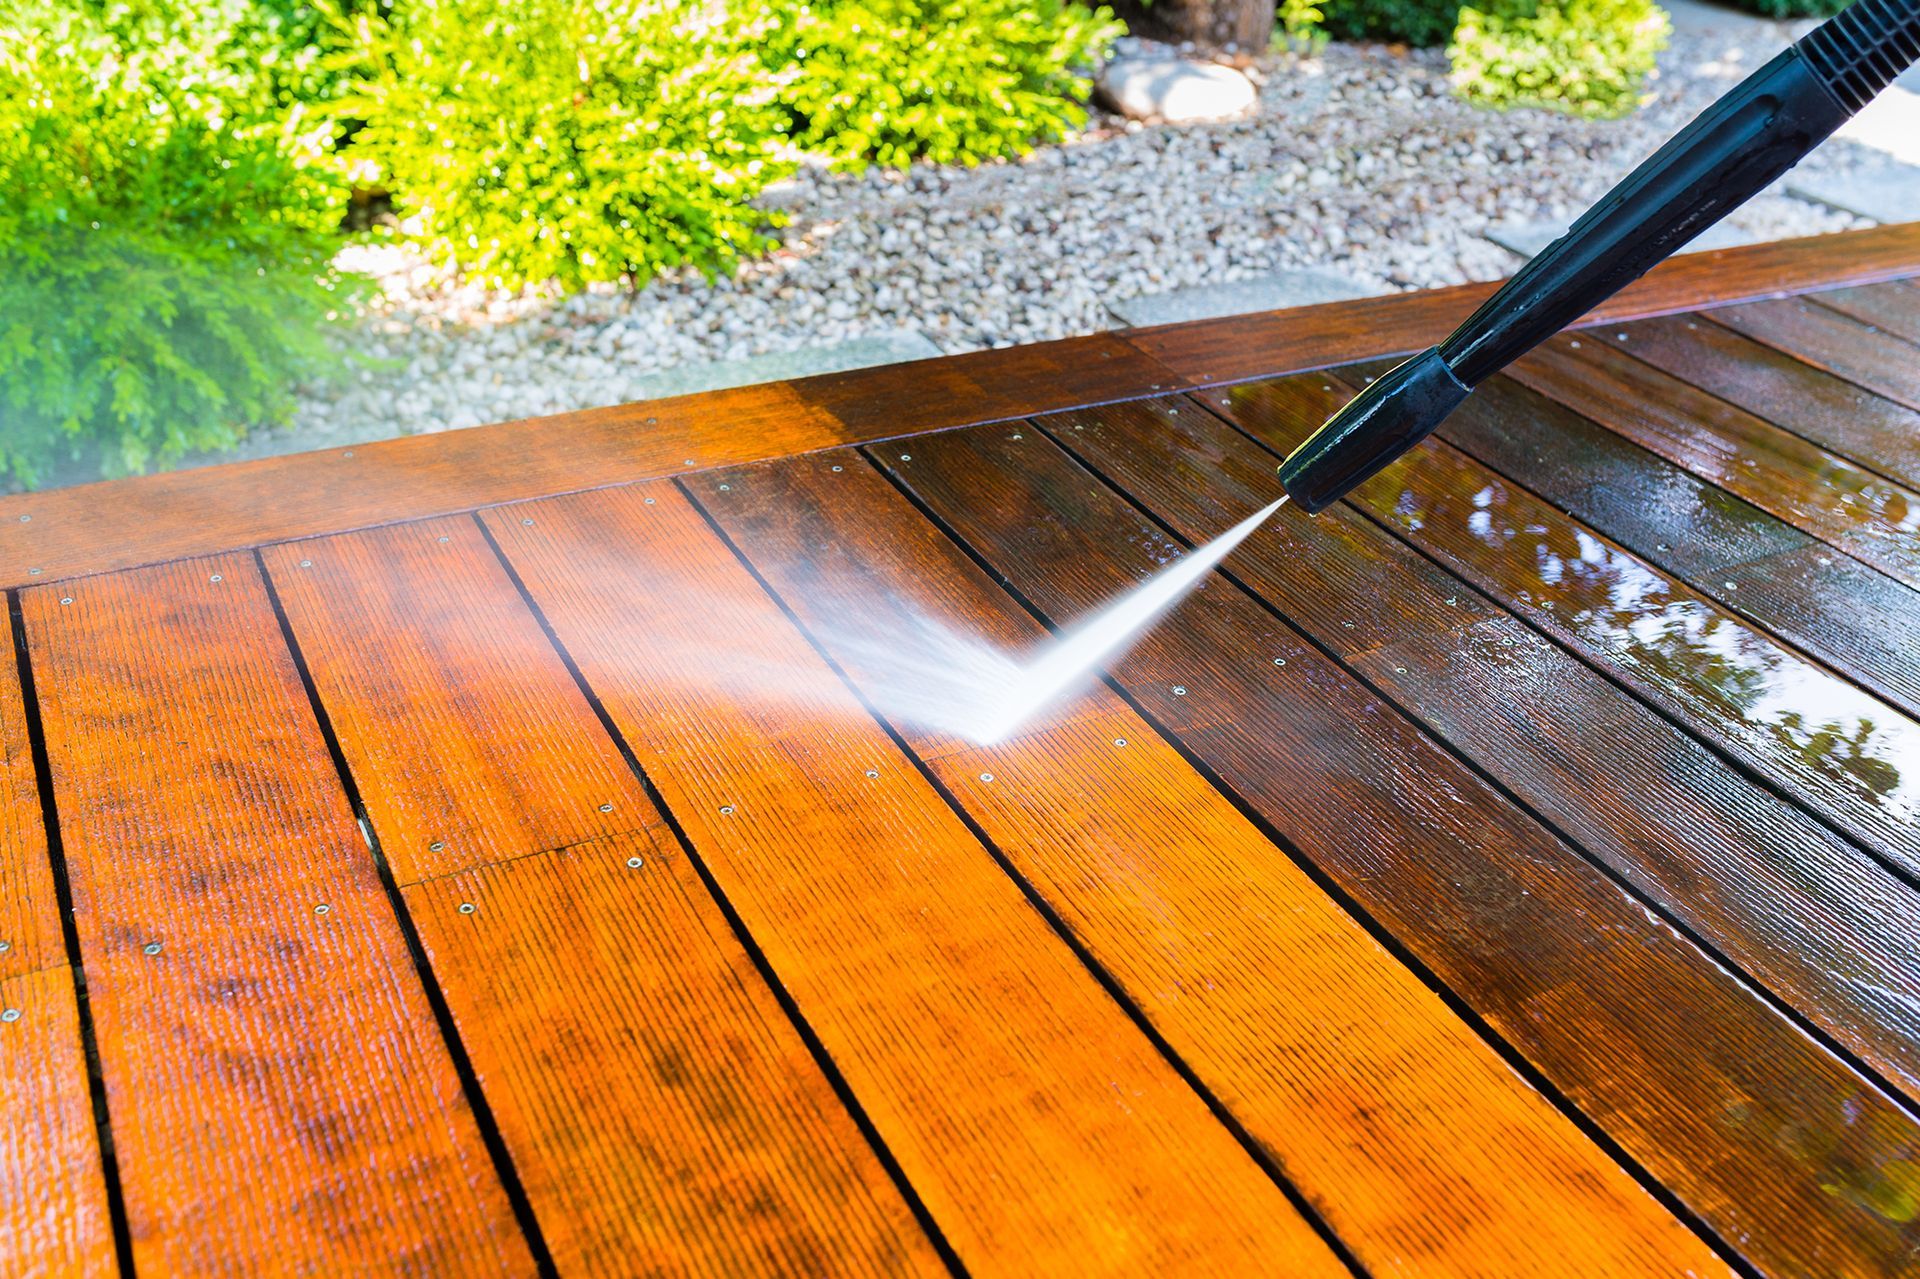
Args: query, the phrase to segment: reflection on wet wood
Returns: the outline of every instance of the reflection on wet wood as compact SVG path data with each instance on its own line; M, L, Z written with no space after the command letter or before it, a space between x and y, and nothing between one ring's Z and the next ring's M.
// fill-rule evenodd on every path
M1702 595L1779 636L1912 715L1920 715L1920 629L1910 624L1920 596L1906 586L1545 397L1501 376L1477 391L1469 411L1458 413L1443 426L1441 436L1498 473L1519 481L1578 521L1687 583ZM1360 368L1377 375L1380 364Z

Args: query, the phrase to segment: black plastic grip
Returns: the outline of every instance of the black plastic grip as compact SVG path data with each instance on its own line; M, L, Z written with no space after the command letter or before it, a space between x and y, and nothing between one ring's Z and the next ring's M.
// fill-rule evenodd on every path
M1858 111L1920 57L1920 0L1860 0L1804 37L1798 44L1811 68L1851 113Z
M1442 354L1462 382L1474 386L1629 284L1788 170L1851 114L1795 46L1786 50L1725 95L1619 183L1552 245L1531 261L1441 345Z

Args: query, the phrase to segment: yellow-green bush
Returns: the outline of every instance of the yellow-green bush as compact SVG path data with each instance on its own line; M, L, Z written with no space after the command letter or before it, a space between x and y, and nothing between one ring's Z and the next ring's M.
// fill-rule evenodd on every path
M239 33L246 14L241 0L84 4L67 0L0 0L0 469L28 484L59 461L79 460L112 475L232 442L250 426L286 416L294 384L334 366L322 332L341 284L328 264L341 194L314 162L326 129L298 112L281 112L258 82Z
M756 52L777 25L769 17L751 21L720 6L657 0L408 0L387 17L359 16L362 82L341 108L367 121L344 156L359 180L388 187L412 237L432 258L506 287L553 279L568 287L626 277L641 283L662 269L686 264L716 272L759 250L772 220L749 201L790 167L779 151L786 116L776 97L780 82Z
M975 163L982 159L1023 154L1036 143L1053 141L1084 123L1090 71L1124 30L1108 10L1083 8L1060 0L821 0L795 9L787 55L794 73L784 80L779 97L792 112L794 143L840 160L903 167L915 161Z
M1540 106L1592 117L1617 116L1633 109L1641 100L1644 83L1671 29L1665 13L1653 0L1490 0L1486 5L1462 7L1449 51L1452 84L1462 97L1500 107Z

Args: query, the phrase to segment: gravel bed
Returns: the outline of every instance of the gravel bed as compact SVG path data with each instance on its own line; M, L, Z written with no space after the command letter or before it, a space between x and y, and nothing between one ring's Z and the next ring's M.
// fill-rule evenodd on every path
M380 277L388 294L357 325L352 343L375 361L344 386L307 392L294 425L257 442L249 452L437 430L632 400L634 378L667 367L834 343L885 329L917 328L948 352L1036 341L1116 327L1103 301L1314 265L1339 270L1383 292L1502 277L1521 260L1479 235L1492 222L1570 218L1694 113L1778 50L1786 30L1757 22L1740 31L1677 31L1647 107L1626 120L1592 123L1532 109L1498 114L1461 103L1447 92L1443 54L1333 44L1314 57L1270 56L1250 69L1262 90L1256 115L1238 122L1173 128L1098 117L1081 137L1013 163L848 175L808 170L769 196L793 218L776 253L711 286L695 273L659 279L637 293L600 288L564 301L455 286L393 247L359 245L342 252L342 264ZM1859 219L1768 192L1730 220L1757 240L1861 226ZM1861 162L1853 147L1836 142L1803 165L1843 168Z

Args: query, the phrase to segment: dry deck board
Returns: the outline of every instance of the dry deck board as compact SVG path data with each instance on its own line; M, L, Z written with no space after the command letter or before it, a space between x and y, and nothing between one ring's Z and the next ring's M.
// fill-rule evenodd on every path
M938 1254L619 752L472 518L451 517L274 548L265 557L374 829L402 884L408 907L560 1272L614 1274L641 1261L660 1272L894 1274L943 1272Z
M70 968L64 965L0 978L0 1150L0 1257L10 1274L32 1279L44 1276L106 1276L116 1271L115 1247Z
M1874 393L1716 323L1708 312L1604 326L1591 330L1590 339L1615 348L1908 488L1920 485L1920 411Z
M1350 501L1519 614L1611 672L1698 734L1737 757L1789 795L1920 878L1920 779L1905 775L1920 752L1920 723L1791 650L1558 511L1443 442L1425 443L1350 495ZM1301 422L1352 395L1337 379L1313 375L1235 388L1208 398L1280 455L1307 436Z
M9 620L0 662L0 980L68 963L32 754L23 695Z
M12 643L0 657L0 1254L17 1272L34 1275L107 1274L115 1265L109 1206L72 976L59 911L30 742L24 695Z
M527 1249L479 1134L371 857L359 834L251 555L227 555L23 592L22 601L136 1268L153 1274L268 1273L292 1257L322 1272L411 1266L448 1273L530 1272Z
M489 511L485 521L839 1069L964 1265L982 1271L1048 1272L1069 1268L1342 1274L1346 1268L1088 970L671 484L654 483Z
M1920 594L1559 404L1502 376L1479 387L1468 410L1454 414L1440 432L1444 439L1501 475L1525 484L1571 517L1816 658L1913 716L1920 715L1920 633L1912 624ZM1382 364L1358 366L1363 372L1379 374Z
M1235 556L1232 571L1484 770L1855 1052L1920 1096L1920 898L1863 853L1794 807L1730 771L1708 750L1588 667L1505 616L1482 618L1465 583L1432 580L1420 558L1354 512L1335 509L1300 529L1277 551L1260 539ZM1184 406L1174 418L1119 407L1070 415L1050 427L1185 537L1201 538L1269 496L1272 458L1210 417ZM1314 562L1334 559L1377 565L1369 593L1386 590L1408 609L1393 639L1345 625L1362 601L1342 585L1305 587ZM1204 468L1215 478L1204 490L1182 483L1181 472Z
M1920 496L1743 410L1595 341L1561 334L1510 366L1511 377L1908 585L1920 585Z
M1247 642L1270 624L1270 615L1217 579L1179 608L1113 669L1125 688L1566 1095L1728 1243L1758 1267L1792 1273L1891 1275L1907 1266L1920 1226L1877 1211L1920 1149L1920 1123L1780 1017L1751 992L1322 657L1300 658L1312 674L1308 695L1277 696L1264 646ZM1017 442L996 427L917 439L910 463L885 464L1038 609L1057 621L1075 616L1133 582L1172 549L1156 530L1036 432ZM1348 576L1384 600L1400 594L1366 555L1288 556L1299 592L1323 598L1327 579ZM1299 525L1280 521L1250 541L1285 552ZM1212 467L1157 463L1156 472L1194 486ZM1394 625L1386 603L1361 621Z
M1117 697L1098 687L998 747L958 748L942 734L900 721L902 735L1213 1093L1223 1101L1373 1274L1409 1267L1431 1274L1535 1274L1558 1265L1589 1275L1721 1270L1710 1252L1536 1092ZM691 478L686 486L835 659L884 706L903 677L929 675L909 660L921 619L1017 652L1047 634L855 453L833 453ZM1354 1144L1347 1135L1363 1122L1370 1140Z
M1117 336L1097 335L638 403L268 459L0 498L0 585L11 586L465 510L472 507L583 489L923 430L1161 391L1182 384L1176 376Z

